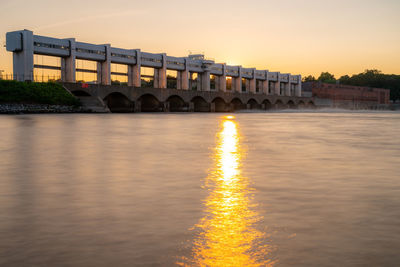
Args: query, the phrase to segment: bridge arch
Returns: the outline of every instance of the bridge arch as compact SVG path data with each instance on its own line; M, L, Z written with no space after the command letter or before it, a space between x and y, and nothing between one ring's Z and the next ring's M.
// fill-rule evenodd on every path
M234 110L239 110L244 109L244 105L242 101L238 98L233 98L235 99L232 99L230 103L232 107L233 110L236 111Z
M284 103L281 101L283 100L277 99L274 104L276 110L277 109L284 109L285 107Z
M215 112L225 112L227 111L226 104L226 103L224 99L220 97L215 97L213 101L210 102L215 104Z
M259 105L257 101L253 98L252 98L250 99L249 99L247 103L247 107L250 109L259 109Z
M287 103L288 108L291 109L295 109L296 107L296 105L293 100L289 100Z
M141 112L158 112L162 111L162 107L161 103L154 95L150 94L144 94L138 98L138 102L140 102L140 108Z
M176 95L172 95L165 101L168 103L169 107L169 111L174 112L180 112L187 111L187 106L185 102L180 96Z
M305 108L305 104L303 100L301 100L298 102L298 106L300 109L304 109Z
M307 104L308 109L309 108L313 108L312 109L316 108L316 107L313 101L309 101Z
M272 107L272 104L269 99L264 99L266 100L263 100L262 104L263 104L265 109L267 110L272 109L273 105Z
M134 102L130 101L128 97L123 94L119 92L112 92L105 97L104 100L105 103L112 113L124 113L133 112L134 110Z
M210 106L204 98L200 96L195 96L197 97L192 98L191 102L193 103L194 112L209 112L210 110Z

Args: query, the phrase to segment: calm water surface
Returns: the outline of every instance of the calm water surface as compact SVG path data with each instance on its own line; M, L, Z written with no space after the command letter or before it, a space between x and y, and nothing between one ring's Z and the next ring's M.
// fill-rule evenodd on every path
M35 115L0 116L0 266L276 266L400 266L400 113L242 113L229 117L219 114Z

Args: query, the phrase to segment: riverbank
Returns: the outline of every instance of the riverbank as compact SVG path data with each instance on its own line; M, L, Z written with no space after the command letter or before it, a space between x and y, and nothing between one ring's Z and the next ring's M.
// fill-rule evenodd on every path
M39 83L23 82L0 80L0 114L38 113L66 113L89 112L88 108L83 108L79 99L74 96L59 84L55 83Z
M0 103L0 114L29 114L52 113L88 113L93 112L88 109L81 106L54 105L44 104L21 104L13 103L9 104L5 103Z

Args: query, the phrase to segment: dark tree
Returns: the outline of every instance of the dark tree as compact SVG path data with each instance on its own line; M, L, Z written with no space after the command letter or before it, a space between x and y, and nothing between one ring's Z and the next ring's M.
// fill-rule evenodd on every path
M322 72L318 79L318 81L320 81L326 83L336 83L336 80L333 74L331 74L328 72Z

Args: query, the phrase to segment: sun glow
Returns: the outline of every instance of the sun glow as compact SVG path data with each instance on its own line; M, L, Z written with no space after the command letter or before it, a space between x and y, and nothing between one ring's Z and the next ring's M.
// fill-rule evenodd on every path
M215 163L214 168L207 177L206 184L211 191L205 202L205 215L195 227L200 232L194 240L192 259L186 259L179 265L190 266L272 266L274 262L268 258L271 247L265 244L266 234L256 229L256 223L262 218L255 210L256 206L251 199L252 190L249 186L249 180L241 174L241 161L245 153L240 144L240 137L237 124L232 116L226 116L222 122L222 129L217 135L217 145L213 157Z

